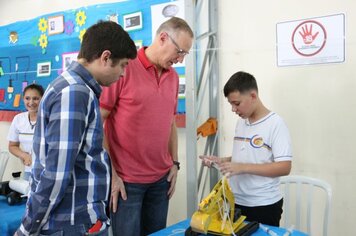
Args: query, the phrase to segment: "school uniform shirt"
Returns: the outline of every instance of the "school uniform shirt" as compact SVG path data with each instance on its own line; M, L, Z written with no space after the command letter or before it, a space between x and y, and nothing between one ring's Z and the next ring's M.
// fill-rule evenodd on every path
M76 62L72 62L71 66L49 85L41 101L38 113L39 117L34 135L33 156L34 163L31 189L24 216L18 234L23 235L36 234L42 230L59 230L70 225L85 224L93 224L98 220L106 222L108 218L105 211L109 195L110 179L110 164L108 156L102 147L103 131L98 99L101 92L101 87L84 67Z
M31 154L32 152L33 139L34 131L34 127L31 126L29 119L29 113L27 112L23 112L18 114L14 117L14 118L10 126L7 138L8 141L21 143L20 144L20 146L21 150L27 153ZM31 166L25 166L25 172L31 172Z
M248 119L240 119L236 125L232 157L232 162L260 164L284 161L292 161L292 156L291 141L288 129L282 118L272 111L268 115L253 123L249 123ZM236 204L250 207L270 205L279 201L282 197L279 185L280 185L279 178L271 177L267 177L249 174L241 174L230 177L230 185L234 194Z

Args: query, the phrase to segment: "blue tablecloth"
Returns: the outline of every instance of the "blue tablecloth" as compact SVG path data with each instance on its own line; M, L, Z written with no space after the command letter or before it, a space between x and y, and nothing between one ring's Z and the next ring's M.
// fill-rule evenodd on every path
M184 236L185 234L185 230L189 227L190 223L190 218L186 220L182 221L150 235L151 236ZM285 229L271 226L268 226L268 228L274 231L279 236L283 236L283 235L286 231ZM256 231L256 232L251 235L256 236L267 236L269 235L260 228ZM292 234L292 236L307 236L307 234L294 230Z
M26 200L24 199L21 203L12 206L8 205L7 201L5 196L0 196L0 235L3 236L13 236L14 232L17 230L21 223L21 219L24 213L25 209Z

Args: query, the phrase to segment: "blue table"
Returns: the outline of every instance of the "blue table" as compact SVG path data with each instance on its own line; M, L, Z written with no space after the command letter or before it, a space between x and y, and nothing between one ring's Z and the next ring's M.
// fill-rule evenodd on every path
M186 219L188 220L185 220L170 226L164 229L154 233L149 236L184 236L185 234L185 230L189 227L190 223L190 219ZM268 228L274 231L279 236L283 236L283 235L286 231L285 229L271 226L268 226ZM260 228L256 231L256 232L251 235L256 236L267 236L269 235ZM307 236L307 234L294 230L291 236Z
M27 200L23 200L21 203L12 206L8 205L7 201L5 196L0 196L0 235L3 236L13 236L14 232L17 230L21 223L21 219L25 211L26 201Z

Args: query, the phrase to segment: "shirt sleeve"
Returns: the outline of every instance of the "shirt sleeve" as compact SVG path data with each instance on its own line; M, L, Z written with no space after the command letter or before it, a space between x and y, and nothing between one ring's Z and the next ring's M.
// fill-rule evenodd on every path
M273 133L272 151L273 153L274 159L276 162L283 161L288 161L292 160L292 145L290 136L289 131L283 119L279 118L279 120L277 124Z
M87 124L87 113L92 110L93 95L88 92L88 87L81 85L72 85L63 89L60 93L47 96L41 107L41 113L46 114L41 119L40 139L45 139L45 143L41 143L37 158L44 160L45 165L37 184L36 189L31 190L27 204L26 212L19 230L19 235L23 235L34 234L40 231L41 227L47 222L48 218L61 201L70 182L76 158L81 147L83 138Z
M10 141L15 142L19 142L19 131L17 127L19 115L16 115L13 120L10 126L8 133L7 140Z

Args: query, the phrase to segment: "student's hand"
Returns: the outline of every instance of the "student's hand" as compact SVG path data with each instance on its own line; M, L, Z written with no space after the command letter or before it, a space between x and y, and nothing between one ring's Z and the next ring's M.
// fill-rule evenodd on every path
M167 178L167 181L170 182L170 187L167 194L170 200L173 195L175 191L176 181L177 181L178 169L176 165L173 165L170 170Z
M32 160L31 155L27 153L26 152L22 159L24 165L27 166L31 166Z
M202 160L204 166L206 166L210 168L211 167L213 163L217 163L217 164L221 163L221 158L220 158L216 156L212 156L202 155L198 157Z
M117 174L115 170L113 170L112 175L111 192L110 203L110 207L114 213L117 211L118 203L118 199L120 195L120 193L123 200L127 200L127 196L125 188L123 181Z
M221 173L228 178L229 177L240 174L244 173L243 168L244 168L244 164L243 163L229 162L223 162L225 163L220 163L219 166Z

